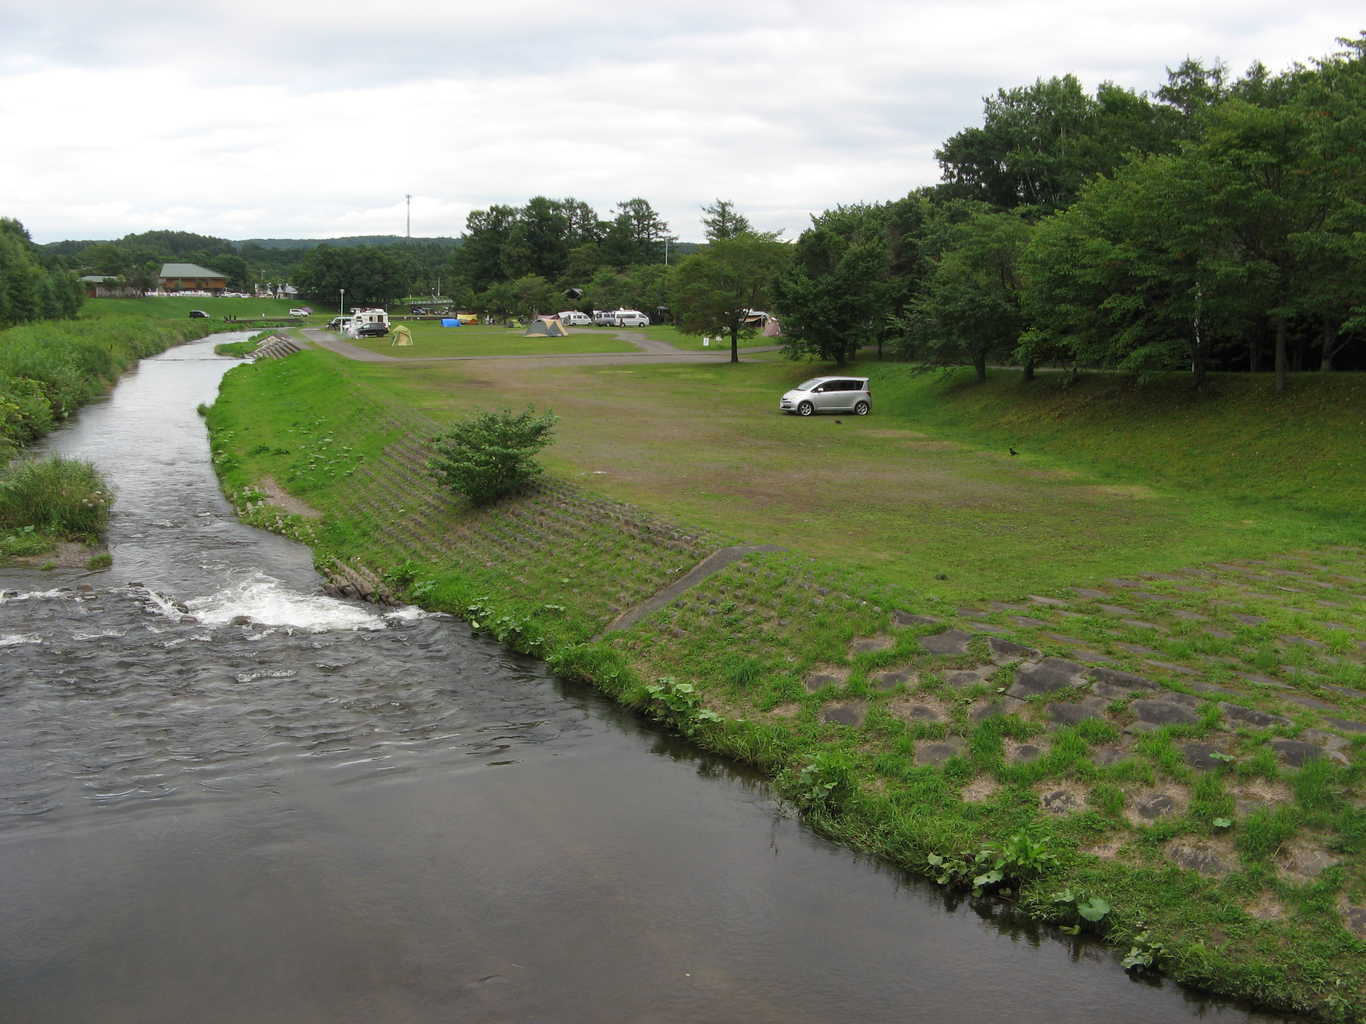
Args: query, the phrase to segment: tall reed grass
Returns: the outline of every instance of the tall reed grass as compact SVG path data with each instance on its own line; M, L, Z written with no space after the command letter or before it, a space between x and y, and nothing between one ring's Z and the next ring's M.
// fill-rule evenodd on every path
M113 496L110 488L92 463L52 455L46 459L14 462L0 473L0 530L30 528L47 535L76 540L96 540L102 536L107 525Z

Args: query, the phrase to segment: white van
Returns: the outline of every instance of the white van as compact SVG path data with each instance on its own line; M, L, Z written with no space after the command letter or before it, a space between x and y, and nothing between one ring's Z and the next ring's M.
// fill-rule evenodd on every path
M558 316L562 323L567 326L588 326L592 325L594 321L588 315L576 310L558 312Z
M645 327L650 325L650 317L636 310L620 309L615 312L615 325L619 327Z
M616 325L615 313L612 311L594 310L591 318L593 325L607 327Z
M388 334L390 325L387 313L384 309L371 308L353 310L351 320L346 329L347 333L353 338L370 337L382 337Z

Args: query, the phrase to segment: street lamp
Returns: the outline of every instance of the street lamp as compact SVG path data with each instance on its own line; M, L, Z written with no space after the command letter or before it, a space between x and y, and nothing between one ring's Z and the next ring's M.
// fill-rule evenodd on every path
M344 299L345 293L345 288L340 288L340 299L339 316L345 316L345 303Z

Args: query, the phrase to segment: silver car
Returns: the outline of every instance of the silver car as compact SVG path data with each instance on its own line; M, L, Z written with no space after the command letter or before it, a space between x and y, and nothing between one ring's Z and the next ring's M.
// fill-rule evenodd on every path
M801 416L808 416L823 412L845 412L860 416L867 415L871 410L871 395L868 378L836 376L824 376L806 381L784 394L780 400L780 410L785 413L794 413Z

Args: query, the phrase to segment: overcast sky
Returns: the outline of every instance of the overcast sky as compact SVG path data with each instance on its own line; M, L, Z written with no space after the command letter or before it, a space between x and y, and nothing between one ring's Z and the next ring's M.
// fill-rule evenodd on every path
M701 238L700 206L719 197L731 199L758 227L797 236L814 213L840 203L887 200L940 179L933 149L955 131L980 122L984 94L1071 71L1090 88L1104 80L1151 92L1184 57L1225 60L1236 74L1259 58L1274 71L1337 50L1334 40L1364 28L1360 0L1194 0L912 3L750 0L652 5L602 0L586 3L338 0L199 0L181 5L130 0L0 0L0 129L0 215L19 218L38 242L172 228L231 238L403 234L409 192L413 235L460 235L468 211L495 203L521 204L536 194L584 199L606 218L617 201L646 197L684 241Z

